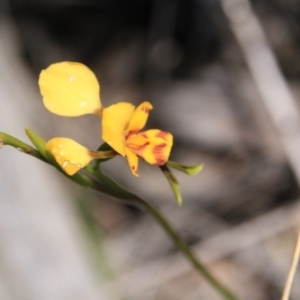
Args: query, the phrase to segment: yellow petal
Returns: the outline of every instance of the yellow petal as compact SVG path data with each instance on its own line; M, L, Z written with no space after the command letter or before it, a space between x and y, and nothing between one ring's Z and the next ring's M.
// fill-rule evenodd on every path
M149 114L150 110L154 109L150 102L144 102L138 106L134 112L132 117L129 123L127 130L129 134L136 133L138 133L145 125L147 121Z
M120 103L113 105L103 109L102 120L102 139L108 144L117 152L123 156L125 156L125 131L128 126L130 120L134 111L135 107L131 103L121 102Z
M126 155L128 162L129 165L133 175L138 177L139 176L137 172L138 168L138 158L136 154L132 152L129 148L125 148Z
M173 142L173 137L170 133L159 130L149 130L144 132L139 133L136 135L131 137L126 140L126 146L132 151L136 154L141 157L150 164L157 165L161 165L165 164L168 160L172 146Z
M51 65L40 73L39 82L40 91L43 97L44 104L47 109L53 113L63 116L70 116L72 117L81 115L98 113L101 111L102 107L99 94L100 89L98 81L94 74L89 68L82 64L74 62L59 62Z
M47 151L51 153L54 157L57 162L65 172L69 175L73 175L82 168L86 166L94 158L90 154L89 150L76 142L68 138L63 138L60 137L51 139L47 142L46 147Z

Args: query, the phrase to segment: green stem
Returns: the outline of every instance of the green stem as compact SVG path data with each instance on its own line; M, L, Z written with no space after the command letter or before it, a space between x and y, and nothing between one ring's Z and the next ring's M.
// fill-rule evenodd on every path
M237 300L237 297L220 282L196 257L190 248L173 228L172 226L161 213L148 203L143 200L135 195L121 188L117 185L109 178L104 175L100 170L97 171L89 166L86 166L86 171L104 181L106 188L112 187L108 193L113 196L114 196L117 201L122 203L128 205L134 206L146 212L152 216L159 224L178 248L181 252L197 271L200 274L222 295L224 299L229 300ZM126 197L123 196L127 193ZM120 195L117 193L120 192Z
M67 175L61 168L54 160L50 161L48 160L46 155L42 155L43 152L39 151L27 144L5 133L0 132L0 148L4 145L8 145L13 147L22 152L39 159L46 163L51 165L55 167L57 170L70 179L80 185L96 189L98 187L98 183L90 178L89 177L78 174L76 174L72 176Z
M46 162L46 160L37 150L25 143L7 134L0 132L0 148L4 145L8 145L13 147L20 151L21 152L28 154L45 162Z
M173 228L171 224L163 217L159 211L158 211L152 206L146 202L143 201L143 208L158 222L174 243L186 258L198 272L222 295L224 299L231 300L236 300L239 299L216 278L214 276L196 257L190 248Z
M162 228L186 258L190 262L197 272L201 275L222 295L224 299L229 300L237 300L238 298L213 275L196 257L190 248L173 228L171 224L167 220L161 213L148 203L142 199L118 186L115 182L101 172L100 169L96 170L89 166L86 166L85 170L102 181L106 188L106 192L115 198L119 202L128 205L134 206L146 212L152 216ZM102 191L103 192L102 186L100 187ZM100 190L96 188L96 190Z
M44 151L45 145L46 142L36 135L33 131L27 130L27 134L31 137L35 145L39 151L11 136L0 132L0 149L2 145L10 145L21 151L39 159L55 167L63 174L73 181L85 187L88 187L98 192L105 193L114 197L117 201L127 205L134 206L150 214L158 223L186 258L190 262L197 272L203 276L222 296L225 300L237 300L237 297L232 294L224 285L215 278L212 274L196 257L190 248L173 228L171 224L167 221L161 213L148 203L130 192L122 188L99 170L101 169L96 170L89 165L85 169L93 178L79 174L69 176L61 169L57 163L49 158L47 152Z

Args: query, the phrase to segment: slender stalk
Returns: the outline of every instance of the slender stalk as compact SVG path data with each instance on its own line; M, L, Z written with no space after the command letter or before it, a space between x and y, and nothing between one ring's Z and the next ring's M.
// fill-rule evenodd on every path
M85 187L88 187L98 192L105 193L114 197L115 200L124 204L134 206L150 214L162 228L178 248L199 274L203 276L222 296L226 300L237 300L237 297L229 290L198 260L193 252L180 236L173 228L171 224L166 220L164 216L151 205L135 195L119 186L112 180L104 174L102 173L100 169L97 170L90 166L85 167L85 171L94 178L78 174L69 177L49 155L45 150L45 146L46 142L33 132L29 128L26 132L31 139L38 150L37 150L7 134L0 133L0 148L4 145L9 145L14 147L21 151L39 159L55 167L63 174L73 181Z
M134 206L146 212L152 216L178 248L179 250L186 258L192 265L198 273L202 276L215 288L224 299L229 300L237 300L238 298L211 273L196 257L195 255L189 247L180 236L173 228L171 224L167 221L163 215L152 206L146 202L136 196L129 193L128 191L128 197L124 198L124 194L117 196L119 192L117 191L112 191L106 186L105 193L109 194L114 197L115 200L123 204L128 205ZM99 185L99 187L91 186L89 187L99 192L104 192L103 187ZM94 170L92 174L96 175Z
M159 211L158 211L152 206L146 202L143 201L142 208L148 212L160 225L171 239L181 252L192 265L198 273L202 275L223 297L224 299L231 300L237 300L238 298L226 287L216 278L214 276L196 257L190 248L173 228L171 224L163 217Z
M46 160L37 150L25 143L7 134L0 132L0 148L4 145L8 145L13 147L15 148L21 152L28 154L43 161L47 161Z
M96 170L90 166L86 166L85 170L92 175L100 179L101 183L100 187L91 186L91 188L97 191L104 192L114 197L115 200L126 205L134 206L146 212L152 216L162 228L186 258L190 262L197 272L207 280L220 294L224 299L229 300L237 300L238 298L211 273L196 257L190 248L173 228L172 226L162 214L151 205L135 195L127 191L120 187L115 183L108 177L101 173L100 169Z
M3 145L7 145L11 146L15 148L19 151L22 152L39 159L46 163L47 163L53 166L60 172L67 177L78 184L82 185L83 186L92 188L96 189L98 186L97 182L86 176L78 174L76 174L72 176L67 175L61 168L54 160L49 161L46 156L42 155L43 152L37 150L31 146L5 133L0 132L0 150Z
M119 154L117 153L113 150L108 150L110 151L90 151L91 156L96 159L104 159L111 158Z
M117 201L122 203L128 205L134 206L146 212L151 215L154 219L162 228L186 258L190 262L197 272L207 280L220 294L224 299L229 300L237 300L238 298L213 275L196 257L190 248L184 241L178 233L174 230L172 226L162 214L156 209L148 203L143 200L135 195L123 189L117 185L109 178L104 175L100 170L95 170L89 166L84 169L94 176L96 176L100 179L105 182L106 186L107 187L111 188L111 191L107 193L114 196ZM122 192L122 196L117 194ZM96 190L100 190L96 188Z

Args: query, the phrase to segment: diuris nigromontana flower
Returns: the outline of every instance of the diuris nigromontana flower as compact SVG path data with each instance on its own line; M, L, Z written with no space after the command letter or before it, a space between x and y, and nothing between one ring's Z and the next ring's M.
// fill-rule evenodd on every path
M102 139L117 153L125 157L126 156L133 175L138 176L138 156L153 165L164 165L168 160L173 142L173 137L171 133L156 129L142 131L148 119L149 111L154 107L148 102L144 102L137 107L128 102L121 102L103 109L100 98L100 86L94 73L87 67L81 63L73 62L59 62L51 65L46 69L41 72L39 79L39 85L45 107L51 112L61 116L74 117L86 114L94 114L102 116ZM96 151L90 150L70 139L66 138L54 138L47 142L46 148L54 157L67 174L72 175L88 164L95 158L104 158ZM113 153L108 153L108 155L113 155Z
M149 112L153 107L149 102L145 102L136 107L129 103L122 102L103 109L102 124L102 138L117 152L122 156L126 156L132 172L134 175L138 176L137 170L138 168L138 157L140 157L150 164L155 165L162 165L167 162L173 142L173 138L170 133L156 129L141 131L147 122Z

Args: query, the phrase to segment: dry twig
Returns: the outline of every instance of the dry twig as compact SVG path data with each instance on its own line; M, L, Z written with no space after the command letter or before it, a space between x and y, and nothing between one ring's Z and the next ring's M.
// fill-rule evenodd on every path
M299 260L300 248L300 232L299 230L296 246L294 252L293 259L289 273L287 279L283 294L282 299L283 300L288 300L289 297L292 284L294 278L297 265Z

